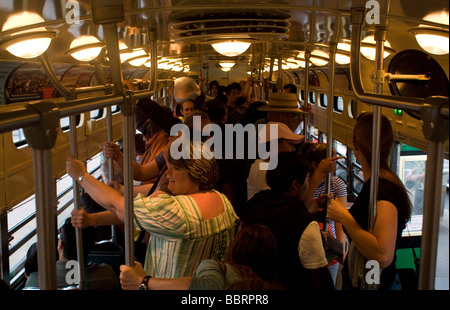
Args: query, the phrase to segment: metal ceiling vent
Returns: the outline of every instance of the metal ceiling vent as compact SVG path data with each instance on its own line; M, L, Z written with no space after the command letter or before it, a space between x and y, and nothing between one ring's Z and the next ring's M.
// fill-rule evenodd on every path
M284 40L288 38L290 24L287 20L289 15L282 13L276 14L272 11L269 18L264 14L248 13L230 13L222 12L197 16L185 17L172 22L171 27L172 34L175 41L185 43L211 43L215 41L234 39L244 40L248 42L262 42Z

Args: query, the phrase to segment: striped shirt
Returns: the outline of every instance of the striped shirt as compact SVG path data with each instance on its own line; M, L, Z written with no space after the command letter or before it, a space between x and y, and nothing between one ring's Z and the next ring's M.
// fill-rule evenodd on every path
M231 204L225 195L214 191L221 196L224 206L224 212L212 219L204 220L194 199L187 195L178 195L174 196L163 194L152 198L139 195L134 199L134 212L136 225L142 230L149 232L150 236L144 268L149 275L160 278L175 278L189 276L193 276L197 267L202 260L210 258L220 260L224 259L235 232L235 224L238 219Z
M332 196L332 198L337 198L347 196L347 187L344 181L338 177L334 176L332 176L330 180L330 193ZM314 199L316 199L325 193L325 182L324 182L319 186L318 187L314 195ZM334 237L336 237L336 234L335 225L334 221L330 221L330 224L332 232Z

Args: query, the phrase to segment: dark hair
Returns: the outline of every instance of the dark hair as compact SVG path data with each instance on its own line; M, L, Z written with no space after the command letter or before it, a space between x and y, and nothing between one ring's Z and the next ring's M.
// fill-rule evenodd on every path
M382 179L387 180L397 185L403 198L406 203L406 210L402 210L398 209L399 214L408 221L411 215L412 205L407 191L403 183L395 173L390 169L389 160L394 140L393 130L389 119L385 116L381 114L380 133L380 147L379 151L380 159L380 163L379 178ZM357 143L360 151L369 165L371 165L372 147L373 115L373 113L363 113L358 118L354 128L354 143Z
M290 93L294 93L297 94L297 87L293 84L289 83L289 84L284 85L283 89L290 89Z
M267 183L273 191L281 193L287 192L291 187L294 180L296 180L303 184L308 174L310 169L308 160L302 155L297 154L292 152L283 152L278 154L278 163L275 169L267 171L266 178Z
M63 251L63 256L69 260L77 260L77 253L76 244L75 229L71 223L71 218L67 218L63 226L59 229L60 238L64 248ZM95 245L96 233L94 227L88 227L81 230L82 231L83 254L86 262L87 256L94 246Z
M215 123L219 123L223 122L223 120L227 113L227 107L225 103L218 99L211 99L213 100L208 100L204 105L202 110L206 113L207 113L209 117L211 122Z
M276 279L277 271L277 253L278 253L276 240L273 234L269 228L261 224L254 224L252 225L245 225L239 230L230 246L228 261L244 277L251 278L255 278L255 275L263 280L271 282Z
M209 82L208 86L208 90L211 90L213 86L216 86L217 89L219 89L219 84L217 80L212 80L214 81Z
M234 82L230 84L229 84L226 89L226 94L229 95L233 89L237 89L239 91L243 90L242 89L242 88L239 83L235 82Z

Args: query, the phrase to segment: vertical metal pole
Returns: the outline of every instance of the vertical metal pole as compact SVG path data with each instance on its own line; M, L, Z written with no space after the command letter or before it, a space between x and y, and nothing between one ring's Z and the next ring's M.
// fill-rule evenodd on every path
M126 100L121 108L123 116L124 162L124 188L125 210L125 262L129 266L134 266L134 251L133 206L133 168L134 146L134 135L135 131L134 124L134 99L130 100ZM116 93L124 94L122 71L119 53L117 29L117 24L111 23L103 25L104 29L105 41L107 45L111 66L113 82Z
M380 142L381 110L381 106L375 105L373 108L373 117L372 140L371 172L370 195L369 211L368 228L369 232L373 232L373 227L376 214L376 206L378 195L379 173L380 161L379 156ZM375 71L376 69L377 74L382 74L383 70L384 43L386 34L386 28L377 27L375 36L376 44ZM376 81L374 87L374 93L381 94L383 90L383 81L381 76Z
M84 259L82 233L82 228L75 228L76 243L77 255L78 266L79 286L82 291L85 287L84 264ZM70 124L69 122L70 130L70 145L71 155L76 158L78 158L77 132L76 123L76 115L69 116ZM73 179L73 192L74 210L81 210L80 191L80 186L77 180Z
M2 213L0 216L0 267L1 265L0 272L0 278L4 280L6 284L10 285L10 276L9 253L9 240L8 227L7 212Z
M309 61L311 53L311 52L308 46L305 52L305 92L304 97L305 95L304 101L304 105L305 107L309 105ZM311 141L311 137L308 130L309 120L309 115L305 114L304 116L303 123L303 131L307 141Z
M56 277L56 210L57 206L56 199L56 185L52 177L52 160L51 149L33 149L34 173L36 212L36 224L38 244L38 259L39 281L40 289L47 290L55 290L57 286Z
M134 143L134 119L133 115L128 115L124 114L124 130L123 134L124 138L124 173L125 207L125 262L127 266L134 266L134 245L133 222L133 165ZM126 102L126 103L133 107L133 102Z
M327 147L326 151L327 157L332 157L333 133L333 117L334 95L335 73L335 61L336 47L336 43L330 43L330 71L331 76L329 88L329 96L327 104L327 133L326 131L327 139ZM324 193L329 194L330 192L330 185L331 177L330 173L327 173L325 179L325 184ZM328 233L328 224L325 224L323 230Z
M421 267L419 273L419 279L418 288L421 290L433 290L435 285L437 250L438 244L440 210L442 202L441 200L442 190L441 184L443 175L443 162L445 150L444 142L438 141L429 141L425 176L423 210L423 222L421 242L420 263Z

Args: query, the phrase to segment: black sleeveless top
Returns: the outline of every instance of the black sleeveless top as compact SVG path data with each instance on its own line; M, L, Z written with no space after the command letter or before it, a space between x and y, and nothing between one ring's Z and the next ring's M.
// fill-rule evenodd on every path
M408 206L398 186L390 181L380 179L378 189L378 200L383 200L391 202L397 209L398 218L397 219L397 232L395 250L397 250L402 232L406 226L405 210L407 210ZM368 230L368 226L370 195L370 179L364 183L361 191L350 210L351 214L356 221L364 230ZM382 270L380 278L380 289L388 289L393 281L396 273L396 269L395 265L396 259L395 253L392 263L387 267ZM348 271L348 262L346 258L342 272L342 277L344 286L351 287L351 282ZM346 232L346 233L350 240L350 235Z

